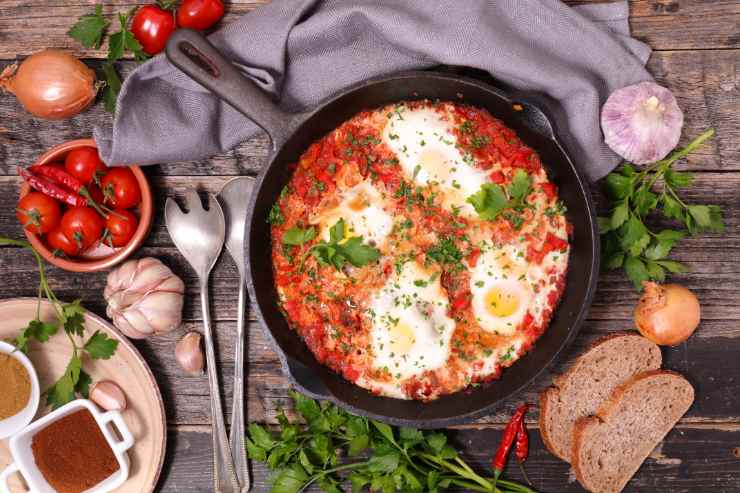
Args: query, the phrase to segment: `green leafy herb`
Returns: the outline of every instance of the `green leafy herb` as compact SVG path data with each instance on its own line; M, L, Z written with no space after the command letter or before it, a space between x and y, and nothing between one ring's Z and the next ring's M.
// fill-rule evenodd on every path
M318 260L321 264L334 266L337 269L341 269L344 264L348 262L356 267L360 267L377 261L380 256L380 251L369 245L363 244L363 237L353 236L345 239L345 221L341 219L331 227L329 232L330 238L328 242L323 241L318 243L312 247L311 252Z
M280 225L284 223L285 219L282 213L282 211L278 203L274 203L268 214L267 223L274 225Z
M109 62L105 62L102 67L102 71L106 82L105 88L103 90L103 99L105 110L112 113L115 112L117 97L122 84L113 64Z
M67 33L71 37L77 40L85 47L99 49L101 46L106 31L110 23L102 14L102 4L96 4L94 13L83 15Z
M497 184L489 183L482 185L480 190L468 198L467 202L472 204L481 219L492 221L496 220L504 211L522 212L526 204L526 199L532 190L532 179L525 171L518 169L514 175L511 182L506 189ZM518 214L509 213L505 217L518 229L523 221Z
M456 245L454 239L451 237L442 237L437 244L426 252L426 257L431 260L441 265L451 266L457 270L463 268L462 263L463 254Z
M295 226L284 232L282 240L284 245L295 246L300 246L310 241L316 237L316 230L312 227L305 229Z
M715 205L687 205L677 193L677 189L689 187L693 181L693 176L687 172L678 172L672 168L673 164L685 156L715 134L713 129L704 132L682 149L675 151L665 159L646 166L640 171L630 164L624 164L619 170L608 175L604 183L605 192L610 202L610 215L599 219L606 269L623 268L637 290L642 290L642 282L650 280L662 282L668 273L686 272L686 267L678 262L667 259L675 245L688 234L694 235L704 231L724 232L724 225L720 208ZM644 223L651 214L658 211L667 219L677 220L680 229L665 229L655 232ZM654 186L660 181L663 185L659 189Z
M273 433L254 423L249 425L245 445L250 458L264 463L273 471L271 493L300 493L314 484L327 493L343 492L340 485L348 480L354 493L368 488L372 491L393 492L425 492L436 493L451 487L465 491L494 492L493 477L477 474L450 444L443 432L425 432L409 427L395 428L383 423L352 415L329 403L315 401L295 392L290 392L295 408L307 424L305 428L290 422L282 411L277 415L281 427ZM499 478L495 487L496 493L536 493L526 486Z
M110 338L103 332L97 331L81 345L78 341L84 336L85 327L84 316L85 311L79 300L69 303L62 303L50 288L41 258L31 245L23 241L0 237L0 245L11 245L29 250L35 257L39 271L39 283L36 316L16 337L13 342L17 349L24 352L28 351L28 343L32 340L45 343L62 328L70 340L72 347L72 354L63 375L46 391L48 404L55 409L74 399L77 393L86 396L91 382L90 376L82 370L82 356L84 352L92 359L109 359L115 352L119 342ZM40 311L42 295L52 303L56 318L56 324L40 320Z

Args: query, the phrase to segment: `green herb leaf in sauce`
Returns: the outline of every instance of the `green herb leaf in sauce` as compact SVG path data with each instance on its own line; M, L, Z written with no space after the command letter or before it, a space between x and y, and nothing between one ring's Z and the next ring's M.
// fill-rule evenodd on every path
M484 184L478 192L468 197L467 202L472 204L478 214L482 219L491 221L497 219L501 213L509 209L519 211L524 207L526 199L532 191L532 181L530 176L523 170L517 170L514 175L511 182L506 189L497 184L488 183ZM505 216L513 225L516 229L520 228L523 221L520 217L513 214L509 214Z
M330 240L327 242L320 242L311 249L312 254L323 264L333 266L338 270L347 262L356 267L361 267L377 261L380 256L380 251L369 245L363 243L363 238L356 236L345 239L345 223L342 218L330 228Z
M316 237L316 232L315 228L311 227L307 229L304 229L294 226L283 233L282 241L284 245L295 246L300 246Z

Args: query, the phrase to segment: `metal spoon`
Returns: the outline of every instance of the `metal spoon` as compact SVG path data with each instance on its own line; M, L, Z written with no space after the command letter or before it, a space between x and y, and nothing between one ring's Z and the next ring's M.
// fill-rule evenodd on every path
M168 198L165 205L165 218L168 231L175 245L196 272L199 278L206 351L207 367L210 391L213 429L214 469L214 481L215 491L219 493L239 493L239 486L235 474L224 422L212 332L211 328L208 292L208 282L210 273L223 248L225 236L225 222L222 210L214 196L208 193L208 210L205 210L196 191L191 189L186 192L187 213L183 212L174 200Z
M226 247L237 267L239 275L239 286L237 332L233 397L233 403L229 439L237 476L242 493L246 493L251 488L246 452L244 444L245 431L244 426L244 353L246 308L247 304L246 293L244 255L244 237L252 178L240 177L231 180L225 184L218 196L220 202L223 208L227 226Z

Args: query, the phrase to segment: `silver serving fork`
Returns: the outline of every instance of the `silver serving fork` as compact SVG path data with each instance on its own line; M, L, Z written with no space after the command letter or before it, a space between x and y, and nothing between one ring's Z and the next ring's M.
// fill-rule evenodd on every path
M247 300L246 291L244 258L245 250L245 230L252 179L244 177L239 177L231 180L225 184L218 196L219 201L222 205L227 225L226 248L237 266L239 277L238 313L232 412L229 438L237 477L242 493L248 492L251 487L244 438L245 434L244 403L244 375L245 361L244 357L245 329Z
M173 199L168 198L165 207L165 218L168 231L175 245L196 272L199 278L208 376L211 400L212 430L214 454L214 479L215 493L238 493L239 487L235 473L224 421L211 325L208 292L208 282L210 273L222 250L225 238L225 220L221 208L213 195L208 194L208 210L204 209L197 192L193 189L187 191L185 199L188 212L184 213Z

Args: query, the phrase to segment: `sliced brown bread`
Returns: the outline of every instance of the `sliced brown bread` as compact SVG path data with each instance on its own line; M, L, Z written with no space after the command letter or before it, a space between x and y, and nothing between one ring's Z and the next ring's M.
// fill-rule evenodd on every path
M541 435L546 446L553 454L566 461L570 462L573 440L573 428L578 419L594 414L603 404L618 386L635 375L646 371L660 368L662 361L661 353L658 346L636 333L619 333L607 336L594 343L590 349L579 357L567 372L554 379L553 386L543 392L540 396L540 419L539 424Z
M594 493L618 493L623 489L650 453L667 434L690 407L694 399L694 389L682 375L666 370L654 370L635 376L628 382L618 387L597 415L580 419L575 426L572 464L577 478L584 488Z

